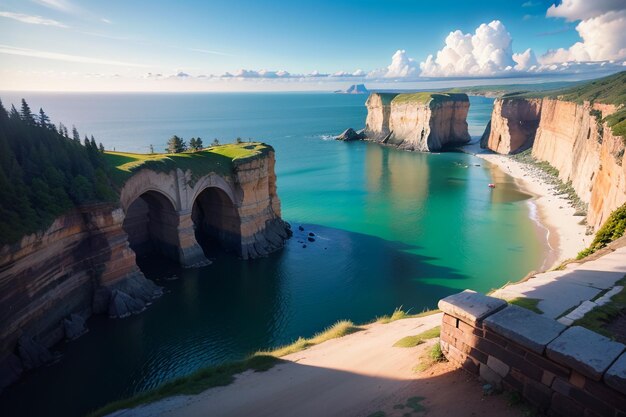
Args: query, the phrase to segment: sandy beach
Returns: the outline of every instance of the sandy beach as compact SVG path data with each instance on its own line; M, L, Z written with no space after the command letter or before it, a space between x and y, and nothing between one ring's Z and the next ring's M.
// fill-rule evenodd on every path
M549 247L549 251L544 262L542 269L547 270L559 264L564 260L575 258L577 254L591 243L594 235L586 235L586 226L580 223L583 217L574 215L576 209L572 207L568 200L562 196L557 196L552 185L548 184L539 176L534 168L506 156L488 152L480 148L478 143L474 143L463 148L464 151L470 153L495 165L515 179L519 188L535 197L530 202L536 209L536 216L539 232L546 236Z

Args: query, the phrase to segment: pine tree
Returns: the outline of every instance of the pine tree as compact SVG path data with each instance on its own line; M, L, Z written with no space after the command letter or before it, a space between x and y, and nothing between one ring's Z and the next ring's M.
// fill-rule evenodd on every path
M152 144L149 145L150 153L150 154L154 154L154 148Z
M177 136L178 135L173 135L169 140L167 144L166 152L169 153L180 153L185 151L186 149L186 145L183 139Z
M91 135L91 140L90 138L91 146L94 149L98 149L98 147L96 143L95 139L93 135Z
M9 116L8 113L4 107L0 99L0 120L4 120L8 119Z
M73 140L79 143L80 143L80 135L76 127L73 124L72 132L72 136Z
M13 104L12 103L11 108L9 115L10 119L15 121L20 120L21 120L20 114L19 113Z
M196 145L196 138L194 137L192 137L189 142L189 148L190 150L195 151Z
M220 143L219 139L215 138L212 143L212 146L219 146L220 144Z
M91 147L91 143L88 137L85 134L84 140L84 144L85 148L89 149Z
M40 126L45 128L49 128L50 123L50 119L45 113L42 108L40 108L39 113L39 119L38 121Z
M31 125L36 125L35 120L31 110L25 99L22 99L21 103L21 112L20 114L22 119L26 124Z
M106 152L105 151L105 149L101 141L99 144L99 151L102 153Z
M198 137L199 138L195 138L195 142L193 146L192 147L190 142L190 148L191 146L193 150L196 151L202 150L203 146L202 139Z

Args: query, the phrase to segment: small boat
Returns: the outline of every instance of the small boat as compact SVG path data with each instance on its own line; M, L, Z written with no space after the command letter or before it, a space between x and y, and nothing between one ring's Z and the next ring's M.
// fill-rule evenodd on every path
M496 187L494 183L490 183L489 185L488 183L488 187L493 189L494 188Z

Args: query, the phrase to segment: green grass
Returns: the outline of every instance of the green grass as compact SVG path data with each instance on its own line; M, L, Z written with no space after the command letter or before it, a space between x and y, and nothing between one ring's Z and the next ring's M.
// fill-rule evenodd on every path
M607 246L610 243L623 236L626 229L626 203L611 213L609 217L603 225L598 231L589 247L578 254L577 259L579 260L584 258Z
M88 417L98 417L106 415L120 409L130 408L157 401L164 398L179 395L195 395L209 388L228 385L234 381L234 375L238 374L251 369L257 372L266 371L281 361L279 357L297 352L331 339L338 338L355 332L361 329L351 322L343 320L336 323L332 326L310 338L300 338L292 344L269 351L261 351L257 352L245 360L229 363L223 365L207 367L197 371L188 376L176 379L152 390L147 391L128 398L111 403L91 413Z
M268 351L259 351L254 355L259 355L263 356L268 355L278 357L284 356L301 351L313 346L329 340L342 337L356 332L362 330L360 327L356 326L351 321L343 320L337 322L332 326L310 338L299 338L293 343Z
M441 349L441 345L440 342L436 342L430 349L425 356L420 358L420 362L414 369L414 371L419 372L423 372L431 368L434 364L442 362L446 362L447 360Z
M544 312L538 308L538 303L543 300L540 299L532 298L517 297L517 298L508 301L509 304L517 305L518 306L529 310L539 314Z
M606 325L619 315L624 313L626 310L626 287L618 293L614 295L608 303L593 309L580 319L574 322L573 325L581 326L611 338L614 338L610 331L606 329ZM626 286L626 276L616 283L616 285Z
M441 311L437 309L431 310L425 310L420 313L412 314L408 311L403 311L401 307L395 309L391 315L386 315L377 317L372 323L380 323L384 324L392 322L398 320L408 318L416 318L425 317L431 315L436 314Z
M427 330L417 335L411 336L407 336L397 341L393 346L396 347L408 348L417 346L423 344L427 340L435 338L440 336L440 326Z
M121 187L127 179L140 169L146 168L161 172L168 172L178 168L184 171L190 170L194 179L197 179L212 172L222 175L227 175L232 173L234 166L255 157L264 155L273 149L268 145L257 142L213 146L202 151L171 154L160 153L154 154L142 154L106 151L104 155L107 162L110 167L111 176L116 185Z
M409 93L399 94L392 100L392 104L403 104L410 103L427 104L425 103L438 104L449 100L458 101L467 101L469 100L466 94L462 93L430 92L418 92L416 93Z

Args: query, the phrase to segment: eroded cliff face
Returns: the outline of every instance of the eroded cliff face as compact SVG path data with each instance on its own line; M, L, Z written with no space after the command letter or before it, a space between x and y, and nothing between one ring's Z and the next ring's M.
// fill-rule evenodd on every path
M498 153L505 154L510 154L522 151L531 147L533 142L534 136L539 123L541 108L541 99L533 99L499 98L494 101L494 104L489 129L489 133L485 133L486 139L481 139L481 147L490 149Z
M597 103L593 104L586 102L582 104L549 98L534 99L496 100L490 124L489 138L486 143L486 147L499 153L507 154L522 150L531 145L533 158L547 162L559 171L559 178L566 183L570 183L582 201L588 204L587 223L596 230L601 226L611 212L626 202L626 172L624 168L624 144L622 138L613 135L610 128L600 121L617 110L616 106ZM535 121L535 115L539 116L537 124Z
M60 217L44 232L24 237L18 244L4 246L0 250L0 334L0 388L14 381L24 369L30 369L52 361L56 357L47 349L64 338L72 339L84 332L84 319L93 313L104 313L116 317L127 315L144 309L147 303L162 294L160 288L145 278L136 265L134 253L129 249L126 236L122 229L123 211L112 205L96 205L82 208Z
M588 206L587 223L596 229L600 227L611 212L626 201L626 189L624 163L624 144L621 138L613 135L610 128L599 121L616 110L616 106L599 104L579 104L552 99L544 99L542 103L541 118L536 134L532 152L535 158L548 162L559 171L559 178L565 182L570 182L578 195Z
M368 110L365 133L368 139L396 146L402 149L421 151L438 151L448 146L467 143L470 139L466 118L469 108L469 101L466 94L433 94L425 99L421 96L416 100L412 94L386 94L372 93L366 103Z
M95 313L124 317L141 311L163 292L153 281L146 279L136 264L136 252L146 245L188 267L207 261L196 239L197 233L205 233L245 259L264 256L283 247L285 240L292 234L289 225L281 219L281 209L276 187L274 151L270 150L256 157L233 161L231 169L220 174L210 173L198 178L190 171L173 170L163 173L144 168L128 179L120 191L120 203L83 206L56 219L46 231L25 237L17 244L0 247L0 385L0 389L16 380L23 371L51 362L57 358L48 348L64 339L73 339L85 331L85 319Z

